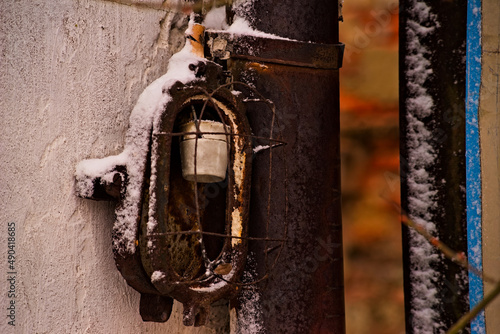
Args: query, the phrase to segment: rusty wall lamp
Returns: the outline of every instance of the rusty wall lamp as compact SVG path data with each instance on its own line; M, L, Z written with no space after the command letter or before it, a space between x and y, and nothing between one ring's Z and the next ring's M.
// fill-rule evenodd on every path
M169 320L174 298L184 305L184 324L198 326L206 324L211 304L220 299L231 300L248 282L242 283L249 241L264 241L266 247L260 247L265 258L265 274L251 283L265 279L276 264L286 241L288 205L286 154L274 155L272 148L284 144L280 131L283 127L276 116L273 103L246 84L232 80L243 80L244 74L255 70L258 76L270 82L276 82L276 65L303 69L338 70L342 65L343 44L323 44L214 32L204 33L203 26L194 24L188 35L185 49L171 58L168 73L145 89L131 115L124 152L117 156L82 161L77 167L76 192L80 197L98 200L118 200L113 231L113 249L116 265L128 284L141 294L140 313L144 321L163 322ZM249 227L252 162L255 153L263 148L270 155L261 162L253 188L260 188L261 181L267 186L267 203L259 200L253 208L252 219L265 222L257 235L249 237ZM248 108L253 114L254 133L250 127L245 103L262 103L262 108ZM274 158L283 167L275 181L271 180ZM277 255L268 267L268 253L278 249ZM275 212L271 219L273 203L279 203L280 212ZM283 221L282 236L273 222ZM270 188L282 189L279 200ZM240 85L241 92L235 92L235 85ZM282 181L279 187L272 183Z
M194 24L188 37L185 49L171 59L175 71L184 68L180 79L175 75L160 79L145 90L132 114L124 152L117 156L82 161L77 167L76 180L76 194L81 197L96 200L118 200L113 231L113 249L116 265L128 284L141 293L140 313L144 321L163 322L169 320L174 298L184 304L184 324L198 326L206 323L211 303L221 299L229 300L235 297L240 287L240 279L246 263L251 169L253 152L252 134L241 97L231 92L232 83L227 83L227 75L222 66L204 58L204 27ZM154 107L148 107L147 99L157 99Z

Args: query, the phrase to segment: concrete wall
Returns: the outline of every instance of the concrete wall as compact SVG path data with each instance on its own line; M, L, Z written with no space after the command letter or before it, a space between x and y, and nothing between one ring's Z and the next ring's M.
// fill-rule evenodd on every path
M2 314L0 324L0 333L210 333L211 329L185 329L181 324L181 309L177 307L166 324L143 323L138 312L139 294L128 286L115 267L111 247L111 229L114 219L114 207L112 203L83 200L74 196L74 172L76 164L82 159L103 157L121 152L131 110L142 90L152 81L165 72L169 56L183 44L183 30L175 28L168 39L174 15L163 11L127 6L105 1L87 0L37 0L33 1L0 1L0 224L1 273L0 288ZM8 222L15 222L15 298L8 298L7 265ZM15 327L9 326L4 315L12 299L15 303ZM165 16L164 33L160 39L160 22Z

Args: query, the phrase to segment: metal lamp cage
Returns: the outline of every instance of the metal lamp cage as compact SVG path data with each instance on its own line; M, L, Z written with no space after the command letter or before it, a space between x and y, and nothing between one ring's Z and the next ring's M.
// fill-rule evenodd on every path
M251 139L254 150L253 159L257 153L254 147L266 145L262 151L267 152L269 161L268 170L268 181L265 231L264 236L251 235L251 230L247 236L233 236L229 227L230 221L226 218L225 227L226 233L204 231L202 227L199 201L201 196L196 185L193 193L195 203L196 217L198 229L194 230L173 231L161 233L156 233L149 237L164 237L178 235L198 235L201 249L201 255L206 271L200 277L190 280L183 280L184 284L198 283L214 276L227 283L241 287L251 287L267 279L272 273L287 242L288 224L287 218L288 214L287 173L286 155L283 149L276 153L272 151L287 144L282 139L281 127L277 117L274 103L262 95L253 87L243 82L235 81L221 85L211 92L201 87L196 87L205 98L200 113L198 120L202 120L209 106L215 110L224 127L224 132L201 132L199 122L195 122L197 131L191 132L163 132L156 135L161 135L181 138L182 136L195 135L194 174L194 182L197 183L197 160L198 140L204 135L225 135L229 153L230 138L234 136L245 136L229 130L221 111L213 96L221 89L232 89L236 86L242 87L246 96L243 100L244 103L262 103L266 108L258 108L259 111L265 110L269 113L270 121L269 136L248 135ZM225 239L245 239L249 242L256 243L252 245L252 249L257 249L263 253L264 261L263 265L264 269L262 273L258 274L253 273L249 280L247 275L235 282L224 279L223 275L217 273L217 267L222 261L222 252L212 261L207 254L205 240L207 236ZM273 199L275 195L272 190L273 186L273 157L277 153L284 162L284 169L285 193L279 194L284 199L284 216L278 229L281 233L271 232L271 214L273 210ZM268 254L277 250L276 256L272 257ZM228 173L227 178L232 178L230 173Z

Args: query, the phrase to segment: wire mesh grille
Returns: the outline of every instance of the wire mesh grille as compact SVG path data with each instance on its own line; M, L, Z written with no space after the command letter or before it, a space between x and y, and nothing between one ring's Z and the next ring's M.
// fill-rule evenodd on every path
M234 81L220 86L211 92L201 87L195 87L203 97L203 103L198 117L193 107L196 131L166 132L157 133L156 135L173 137L194 136L195 142L194 167L194 183L198 182L197 165L199 140L205 135L225 135L229 153L231 137L243 136L251 140L253 148L253 159L265 152L268 156L269 162L268 168L269 172L267 182L268 186L266 200L266 219L265 236L250 235L242 236L233 235L230 225L232 220L226 218L225 227L226 233L211 232L203 230L200 209L200 194L197 186L193 186L193 192L196 214L197 229L191 230L174 231L150 234L150 238L162 237L178 235L199 235L198 239L201 250L201 256L206 270L204 274L194 280L182 282L189 283L200 282L214 276L228 283L244 287L256 284L268 278L276 265L287 242L288 224L287 220L288 212L288 181L286 157L283 149L280 155L285 167L280 173L284 173L285 193L281 195L285 204L279 235L271 231L271 216L273 209L273 172L273 153L275 149L286 145L281 132L276 129L281 129L273 102L265 98L254 88L246 83ZM224 239L243 239L249 242L261 243L257 247L264 255L264 273L250 282L237 282L225 280L223 276L217 273L218 266L222 264L223 251L213 260L208 257L204 239L209 236ZM220 90L229 89L233 90L238 86L242 88L247 96L243 99L243 103L256 103L261 104L265 107L258 109L263 112L267 112L269 121L269 136L262 136L250 134L235 133L226 123L224 115L215 97ZM213 108L224 126L225 132L204 132L200 130L200 126L196 119L201 120L206 116L208 106ZM232 182L232 173L227 173L228 183ZM272 259L269 254L278 248L276 255Z

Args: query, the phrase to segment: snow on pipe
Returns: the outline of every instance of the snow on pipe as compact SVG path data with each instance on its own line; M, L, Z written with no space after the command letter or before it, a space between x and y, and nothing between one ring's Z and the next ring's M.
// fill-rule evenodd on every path
M466 78L466 51L467 9L466 2L448 2L438 5L430 0L408 0L400 4L402 9L400 18L401 58L401 137L402 157L401 161L402 189L402 209L443 243L458 251L467 249L467 201L466 172ZM441 259L440 254L409 229L404 234L405 301L408 333L432 333L450 328L469 308L469 275L467 270Z

